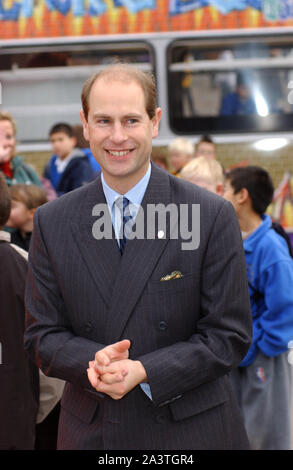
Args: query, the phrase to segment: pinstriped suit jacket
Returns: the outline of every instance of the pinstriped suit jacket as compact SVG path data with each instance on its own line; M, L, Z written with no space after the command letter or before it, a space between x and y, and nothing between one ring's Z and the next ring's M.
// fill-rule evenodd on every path
M105 202L100 177L93 182L37 209L29 259L29 270L26 295L27 323L25 346L45 374L67 380L62 402L58 443L59 449L248 449L246 433L226 374L241 361L249 347L251 336L251 319L241 236L237 219L231 204L209 192L172 176L152 164L151 178L141 206L145 209L150 204L200 204L200 244L197 250L182 250L182 240L169 237L171 228L167 217L166 239L136 239L128 241L122 258L115 239L96 240L91 233L95 219L92 215L93 206ZM138 386L119 401L94 391L87 378L86 370L97 350L124 338L131 340L130 358L141 360L146 370L153 400L151 401ZM184 277L161 283L161 278L175 270L180 270Z

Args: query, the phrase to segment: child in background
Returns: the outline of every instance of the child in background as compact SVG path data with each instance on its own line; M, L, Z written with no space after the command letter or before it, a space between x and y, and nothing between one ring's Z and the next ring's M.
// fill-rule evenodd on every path
M209 159L203 156L191 160L181 171L180 174L181 179L185 180L204 188L212 192L221 196L223 195L224 185L224 173L223 169L221 165L218 161Z
M196 145L195 150L195 157L199 157L202 156L211 159L215 159L217 158L216 153L216 145L211 137L207 135L203 135L200 139Z
M224 197L232 203L236 211L242 232L253 321L253 339L249 351L237 368L231 372L231 382L235 389L244 419L252 450L290 450L290 435L291 369L288 359L288 347L293 338L293 263L286 240L274 229L270 217L264 213L272 200L274 191L271 178L264 169L254 166L231 169L226 177Z
M192 142L188 139L179 137L175 139L170 143L168 147L168 151L170 159L171 166L173 171L172 172L175 176L179 176L181 170L194 156L194 146Z
M11 242L27 251L29 250L30 239L33 228L33 219L35 211L39 206L47 202L47 198L45 190L35 185L18 184L10 187L11 203L11 211L6 226L15 229L11 234Z
M52 127L49 133L51 143L54 154L51 158L44 171L43 177L51 182L58 196L60 196L77 188L90 181L94 178L94 173L87 157L82 150L76 147L77 142L73 130L72 126L66 123L58 123Z
M0 151L0 173L3 175L8 186L16 184L34 184L41 187L42 185L39 176L33 168L24 161L23 157L16 154L16 123L9 113L0 111L0 134L1 146L5 151Z

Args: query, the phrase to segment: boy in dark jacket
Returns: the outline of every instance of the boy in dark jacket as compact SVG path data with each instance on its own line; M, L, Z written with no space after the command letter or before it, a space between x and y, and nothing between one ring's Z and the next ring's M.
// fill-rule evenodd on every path
M54 154L47 165L44 172L44 178L50 181L58 196L62 195L79 187L93 179L94 173L88 160L88 159L80 149L75 147L76 143L76 139L74 135L72 127L66 123L58 123L52 127L49 133L51 143Z
M9 243L10 234L2 230L10 214L10 195L4 177L0 173L0 385L0 450L30 450L34 449L36 419L39 403L39 394L38 369L29 359L23 347L23 339L25 315L24 296L27 267L27 260Z

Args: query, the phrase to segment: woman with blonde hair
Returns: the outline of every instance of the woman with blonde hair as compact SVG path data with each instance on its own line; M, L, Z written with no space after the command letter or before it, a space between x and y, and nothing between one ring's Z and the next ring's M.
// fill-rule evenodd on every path
M3 147L6 151L1 153L0 158L0 173L2 173L8 186L21 183L24 184L35 184L39 186L42 186L40 179L34 169L29 165L25 163L23 157L16 155L16 124L11 115L7 112L0 112L0 134Z

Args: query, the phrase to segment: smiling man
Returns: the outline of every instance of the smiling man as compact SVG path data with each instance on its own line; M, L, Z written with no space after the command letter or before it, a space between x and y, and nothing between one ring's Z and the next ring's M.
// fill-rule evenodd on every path
M96 76L90 78L85 85L82 99L84 109L81 113L81 117L84 127L85 138L90 141L91 149L101 166L105 180L110 187L123 194L137 184L146 173L150 164L150 158L152 146L152 138L157 137L161 113L161 109L157 108L153 89L149 87L146 78L144 86L147 93L146 98L140 84L134 78L129 83L129 75L125 74L124 68L117 72L114 80L112 71L105 71L97 81ZM135 70L132 74L135 78Z
M81 120L93 154L101 166L101 175L93 182L37 209L31 246L26 299L28 319L24 345L45 374L67 380L61 408L58 449L247 449L249 442L226 374L244 358L250 344L251 321L241 236L236 216L231 204L218 196L174 177L150 162L152 143L158 132L161 110L156 104L156 91L153 77L131 66L116 64L108 67L88 80L83 87ZM191 216L193 205L200 205L200 243L197 249L183 250L181 233L177 239L171 236L180 220L168 223L166 232L162 231L157 220L156 237L131 238L124 227L144 221L148 206L155 204L166 206L185 204ZM97 239L92 233L97 204L106 207L104 216L109 218L112 236Z

